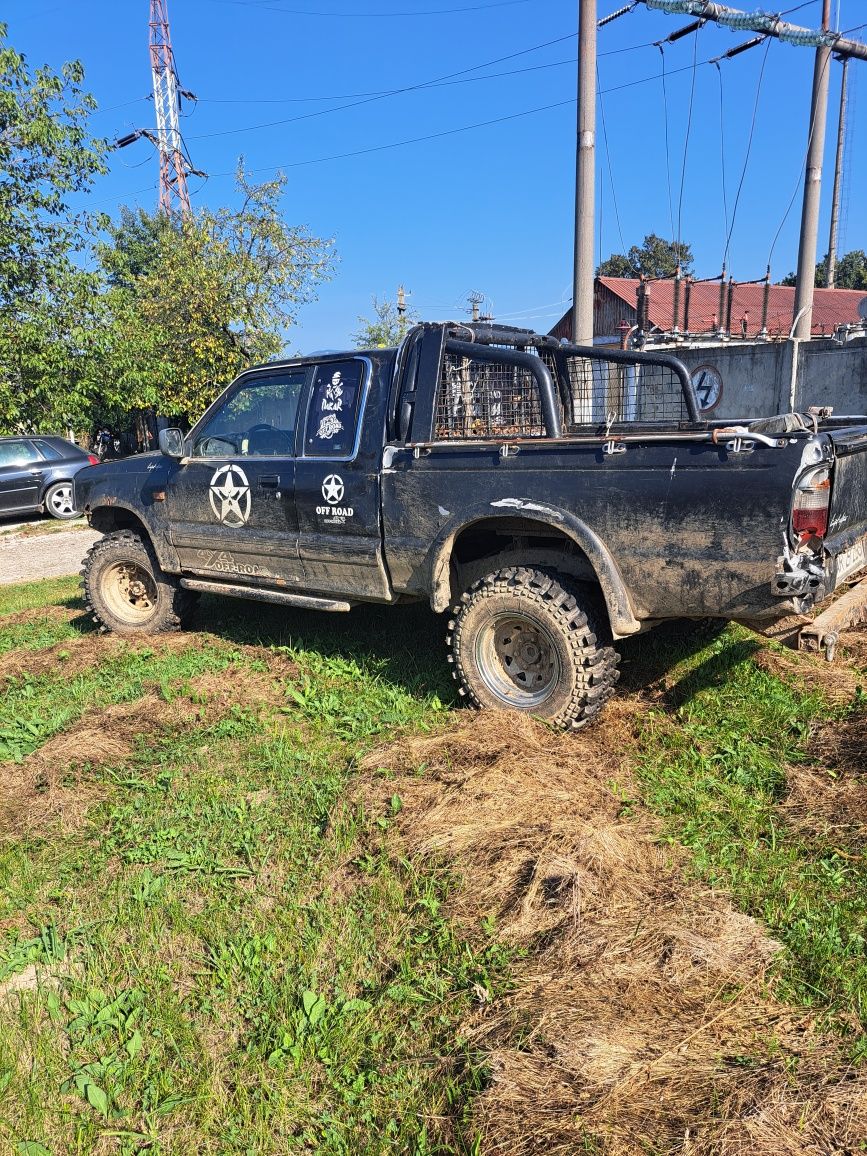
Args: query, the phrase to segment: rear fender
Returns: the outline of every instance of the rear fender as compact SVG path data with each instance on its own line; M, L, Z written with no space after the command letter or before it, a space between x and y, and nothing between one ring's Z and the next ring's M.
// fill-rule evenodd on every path
M437 613L446 610L451 602L450 566L456 538L477 522L520 516L565 535L583 551L595 572L607 606L612 631L616 638L634 634L641 630L641 624L634 614L628 592L616 562L600 538L582 520L571 513L528 500L508 498L463 513L459 522L447 523L430 552L429 575L432 607Z

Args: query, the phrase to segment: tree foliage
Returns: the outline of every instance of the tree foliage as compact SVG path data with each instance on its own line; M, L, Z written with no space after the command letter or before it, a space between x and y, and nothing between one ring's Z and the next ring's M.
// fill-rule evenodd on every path
M258 185L250 184L239 169L240 208L204 209L184 221L157 213L123 211L117 224L103 219L105 237L96 250L107 285L106 298L111 320L110 347L103 372L104 379L127 396L130 408L152 406L160 412L191 420L198 416L228 381L248 365L272 357L283 348L285 330L295 321L298 307L313 298L317 283L329 274L333 259L332 242L312 236L304 227L288 226L279 213L279 201L285 181L283 177Z
M652 233L645 236L643 244L631 246L627 254L613 254L597 267L597 276L636 278L643 276L651 278L672 278L676 276L678 263L684 276L692 273L694 260L691 247L684 242L668 241Z
M396 304L386 299L381 301L374 295L372 299L374 314L372 319L361 316L357 318L360 327L350 335L357 347L362 349L387 348L399 344L418 319L416 313L408 308L405 313L400 314Z
M853 250L837 259L835 274L835 288L862 290L867 291L867 253L863 250ZM818 288L827 288L827 266L828 254L816 265L814 285ZM797 284L797 274L791 271L779 284L793 286Z
M104 168L105 142L89 136L86 122L96 103L82 88L83 70L79 62L66 63L58 74L46 67L31 71L24 57L7 43L5 25L0 24L0 293L0 431L40 428L54 429L78 420L87 408L85 361L99 326L93 327L93 278L75 265L74 254L85 244L86 220L70 208L71 195L86 190Z

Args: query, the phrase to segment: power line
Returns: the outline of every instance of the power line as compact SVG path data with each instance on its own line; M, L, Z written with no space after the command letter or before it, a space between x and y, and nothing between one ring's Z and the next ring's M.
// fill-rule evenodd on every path
M603 132L603 140L605 151L615 217L620 239L621 251L624 247L624 242L620 219L615 186L613 175L604 107L604 102L601 98L603 94L599 87L599 77L597 68L597 85L600 108L600 115Z
M807 144L799 169L794 191L775 234L769 252L767 264L770 268L775 248L801 187L803 177L817 124L817 120L814 115L810 124ZM831 59L830 54L826 60L821 74L823 78Z
M685 136L678 209L677 236L678 264L681 245L682 231L682 209L688 150L691 129L697 68L697 56L698 36L699 28L694 32L693 47L692 78L689 100L687 124Z
M765 50L758 78L756 94L744 162L733 208L731 223L728 231L722 264L726 264L731 239L735 224L740 198L744 183L752 147L764 74L770 47L771 39L767 37Z
M396 89L301 97L267 98L217 98L197 97L199 103L216 104L279 104L334 100L357 100L362 103L368 98L382 98L422 89L481 81L574 64L574 57L560 61L476 77L461 79L450 79L484 68L575 38L575 32L497 59L470 67L457 73L448 74L448 78L438 79ZM289 118L230 130L225 130L223 134L205 134L209 136L232 134L268 127L275 127L301 118ZM621 54L636 51L653 46L653 41L600 52L599 57ZM643 81L618 86L624 88ZM339 110L324 110L319 115ZM606 92L618 91L618 88L609 88ZM202 134L189 139L203 139Z
M724 95L722 71L718 59L716 65L719 83L720 105L720 147L721 151L720 158L721 180L724 215L725 234L726 239L729 235L728 231L729 223L727 201L726 174L726 165L724 99ZM727 250L727 240L725 246Z
M253 11L272 11L287 15L315 17L350 18L395 18L447 15L487 10L529 3L532 0L495 0L495 2L454 8L397 12L351 12L317 11L288 9L265 4L247 4L239 0L211 0L212 3L232 4Z
M310 119L355 107L390 97L424 89L467 74L538 50L574 38L574 34L569 34L526 49L423 82L370 95L330 109L319 110L301 115L234 129L221 130L212 133L192 135L189 139L208 139L274 127Z
M575 104L575 97L512 114L413 138L405 140L308 160L262 166L249 170L252 173L302 167L370 154L458 134L518 119L554 109ZM210 175L214 177L235 176L235 169Z
M456 127L445 131L339 154L296 162L274 163L249 170L251 172L272 172L276 170L308 166L392 149L439 138L518 119L576 103L574 97L565 100L470 125ZM658 74L610 87L600 91L599 95L603 95L659 80ZM209 175L214 178L235 176L235 169ZM692 71L693 65L688 66L667 72L669 76L686 71ZM714 62L709 59L697 63L697 68Z
M670 228L672 236L674 236L674 225L670 157L669 124L669 117L666 82L665 60L664 47L659 43L659 49L661 56L661 76L664 111L664 131L666 162L666 167Z
M395 95L406 90L377 90L358 93L300 97L248 99L240 98L198 98L198 103L213 104L270 104L309 103L317 101L340 100L350 100L358 98ZM574 56L566 59L518 69L512 69L480 76L444 81L431 82L424 86L432 88L467 84L570 65L574 67L575 59Z

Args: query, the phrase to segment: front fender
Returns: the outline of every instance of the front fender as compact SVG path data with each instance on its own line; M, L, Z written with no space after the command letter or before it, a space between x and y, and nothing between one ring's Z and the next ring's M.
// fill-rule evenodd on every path
M573 513L530 500L511 497L465 509L443 527L428 556L428 575L432 607L437 613L447 609L451 601L450 564L455 541L462 532L478 522L520 516L560 532L570 539L584 552L598 579L608 610L613 633L619 638L640 632L641 624L634 614L629 594L615 560L601 539L589 526Z
M74 485L76 504L84 513L93 528L105 534L118 529L131 529L146 535L152 544L161 568L168 573L179 573L181 569L179 558L167 535L168 524L164 501L157 496L164 492L165 478L154 471L114 473L105 465L82 471L75 479Z

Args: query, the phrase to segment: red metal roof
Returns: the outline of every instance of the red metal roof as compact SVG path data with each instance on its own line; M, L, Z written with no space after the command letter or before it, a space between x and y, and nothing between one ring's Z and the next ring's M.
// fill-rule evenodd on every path
M831 335L837 325L859 322L858 305L867 295L863 290L831 289L815 289L812 329L813 336ZM748 336L755 336L761 331L764 288L762 284L734 284L730 327L734 335L740 335L742 331L741 321L746 313ZM693 282L690 297L689 331L693 333L710 332L716 328L716 319L719 307L719 282ZM792 328L795 287L772 285L769 292L767 325L769 334L787 336ZM674 280L649 281L649 320L654 327L663 331L671 331L674 319ZM601 277L594 282L598 294L600 287L609 291L635 311L637 300L638 279ZM571 317L568 312L552 331L558 337L569 336L571 332ZM679 329L684 330L684 282L681 286Z

